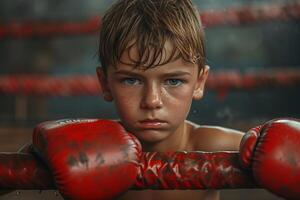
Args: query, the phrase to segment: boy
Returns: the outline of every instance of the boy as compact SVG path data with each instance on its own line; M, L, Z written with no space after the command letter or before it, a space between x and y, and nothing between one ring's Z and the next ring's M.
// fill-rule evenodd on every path
M205 63L204 39L203 28L199 19L199 14L192 4L191 0L119 0L108 10L104 17L100 35L99 57L102 66L96 70L103 92L103 96L106 101L113 101L120 117L120 123L140 140L144 151L192 151L197 150L208 151L238 150L243 133L233 130L219 127L201 126L186 120L193 99L198 100L203 97L205 83L209 73L209 68ZM129 191L119 199L173 199L219 199L219 191L156 191L147 190L143 191Z

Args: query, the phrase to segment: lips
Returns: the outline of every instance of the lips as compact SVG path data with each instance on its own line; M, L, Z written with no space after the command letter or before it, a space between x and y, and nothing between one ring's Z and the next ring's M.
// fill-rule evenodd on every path
M140 128L147 129L158 129L163 127L166 123L167 122L159 119L147 119L139 121L139 124Z

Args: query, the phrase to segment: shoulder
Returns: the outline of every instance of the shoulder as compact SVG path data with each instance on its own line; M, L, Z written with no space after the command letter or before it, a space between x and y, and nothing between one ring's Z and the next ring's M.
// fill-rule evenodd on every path
M193 145L193 150L212 151L234 151L239 150L239 145L244 133L240 131L228 128L218 126L198 125L194 123L187 121L187 122L191 128L190 135L190 142L192 147Z

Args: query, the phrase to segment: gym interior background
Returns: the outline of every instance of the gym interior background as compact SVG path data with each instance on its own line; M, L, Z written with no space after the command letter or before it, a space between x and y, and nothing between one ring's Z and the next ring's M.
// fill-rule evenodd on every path
M104 12L114 1L105 0L0 0L0 152L16 151L24 144L30 141L33 128L38 122L66 118L118 118L113 105L104 101L101 96L101 90L97 84L95 69L99 64L97 54L99 23ZM289 117L300 118L300 0L193 0L199 10L205 27L207 62L211 68L210 76L203 100L193 103L189 119L199 124L220 125L245 131L253 126L274 118L283 117ZM258 189L252 190L222 190L220 199L280 199L264 190ZM18 191L1 196L0 199L62 199L56 191Z

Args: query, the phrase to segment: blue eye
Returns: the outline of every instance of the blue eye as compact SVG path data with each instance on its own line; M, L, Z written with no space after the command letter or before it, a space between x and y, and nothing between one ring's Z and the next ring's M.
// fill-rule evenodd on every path
M167 85L174 86L178 86L182 84L183 82L184 84L184 81L179 79L168 79L166 82Z
M123 80L122 78L122 83L124 83L126 85L135 85L140 84L140 81L138 79L134 78L124 78Z

